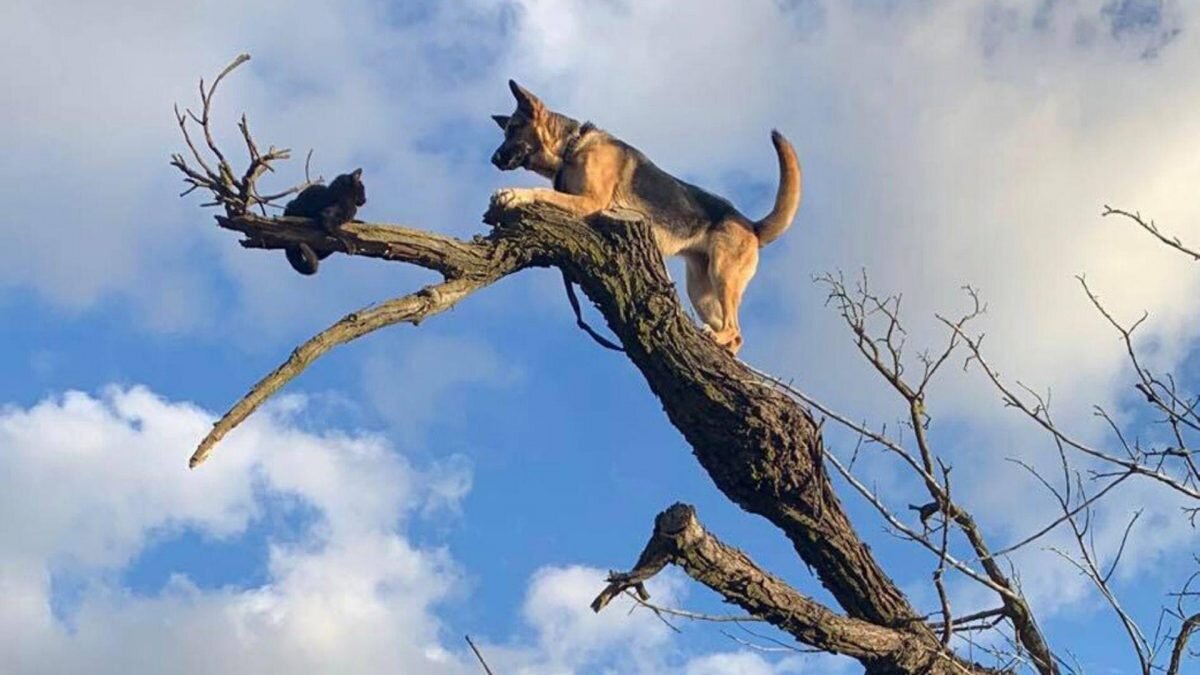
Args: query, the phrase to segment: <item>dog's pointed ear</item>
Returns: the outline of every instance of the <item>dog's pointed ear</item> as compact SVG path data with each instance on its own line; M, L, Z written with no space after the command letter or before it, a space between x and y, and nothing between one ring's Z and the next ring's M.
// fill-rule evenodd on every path
M506 130L511 116L503 115L492 115L491 117L502 130Z
M510 79L509 86L518 104L518 110L532 116L542 111L543 105L541 101L533 94Z

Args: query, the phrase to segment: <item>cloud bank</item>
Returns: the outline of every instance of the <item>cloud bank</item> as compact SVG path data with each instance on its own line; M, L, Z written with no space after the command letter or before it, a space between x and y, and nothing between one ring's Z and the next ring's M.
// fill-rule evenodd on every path
M11 407L0 413L0 552L0 670L6 673L257 673L280 669L296 673L367 672L473 673L477 667L455 630L438 619L438 607L466 600L467 584L447 549L415 543L408 531L413 520L453 506L463 496L466 467L453 461L423 469L413 466L379 437L333 433L318 436L297 429L294 416L303 410L304 400L295 397L254 418L224 445L221 460L192 473L183 467L187 448L213 420L192 404L168 402L143 388L110 389L98 397L73 391L24 409ZM522 608L514 608L514 624L526 629L510 642L476 636L495 666L524 675L579 672L708 673L723 662L746 662L761 673L799 673L796 659L775 662L735 651L696 655L678 652L669 629L648 611L633 612L623 602L596 616L587 606L606 576L594 567L544 567L532 576ZM181 561L162 588L132 590L119 576L152 546L180 537L200 537L207 545L243 539L269 509L304 510L307 521L289 538L276 528L267 538L262 583L200 585L190 577L205 561ZM660 602L675 603L684 597L682 577L664 573L650 588ZM69 580L75 596L63 607L63 580Z

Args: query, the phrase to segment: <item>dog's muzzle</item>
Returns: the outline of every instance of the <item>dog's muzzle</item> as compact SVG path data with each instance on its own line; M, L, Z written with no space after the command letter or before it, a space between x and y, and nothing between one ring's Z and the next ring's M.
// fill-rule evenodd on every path
M523 165L529 154L529 149L522 147L508 147L502 146L492 155L491 162L498 168L505 171L517 169Z

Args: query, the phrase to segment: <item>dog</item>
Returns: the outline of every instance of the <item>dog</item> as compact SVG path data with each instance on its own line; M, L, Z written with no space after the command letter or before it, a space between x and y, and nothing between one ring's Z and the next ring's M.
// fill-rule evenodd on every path
M491 116L504 131L504 140L490 159L501 170L527 169L552 180L553 189L500 189L492 198L497 205L508 208L532 202L553 204L582 218L614 207L638 212L648 219L657 245L664 256L681 255L686 260L686 291L703 325L717 343L736 355L743 343L737 312L748 284L756 272L760 248L780 237L790 226L800 205L802 190L802 172L793 147L777 130L770 134L778 157L780 177L773 210L759 221L750 220L725 199L668 174L633 147L592 125L549 110L536 96L510 79L508 84L517 104L513 114Z

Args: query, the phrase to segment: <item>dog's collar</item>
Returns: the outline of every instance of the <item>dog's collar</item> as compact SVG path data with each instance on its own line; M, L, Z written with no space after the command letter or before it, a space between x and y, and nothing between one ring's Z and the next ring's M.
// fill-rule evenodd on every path
M575 151L582 138L597 128L589 121L578 126L567 138L560 157L565 160L568 157Z

